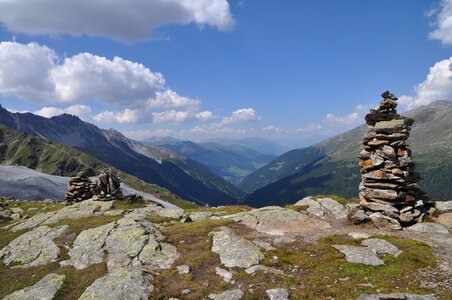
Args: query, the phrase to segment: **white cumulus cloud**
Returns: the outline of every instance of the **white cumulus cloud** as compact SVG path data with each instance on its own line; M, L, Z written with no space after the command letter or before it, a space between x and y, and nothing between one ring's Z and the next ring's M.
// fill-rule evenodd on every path
M59 115L64 113L74 115L79 117L83 120L88 122L92 122L93 118L91 116L91 107L84 105L75 104L64 109L63 109L55 107L44 107L39 110L34 112L34 114L42 116L48 118Z
M441 8L439 12L436 16L435 26L435 30L429 34L430 38L441 41L444 45L452 45L452 0L441 0Z
M252 122L261 120L261 117L256 113L255 109L251 108L244 108L233 111L231 115L227 117L223 117L222 124L229 124L243 122Z
M203 121L209 120L215 117L212 112L208 111L197 112L188 110L184 111L168 110L169 111L157 112L152 113L153 121L155 123L180 123L198 120Z
M148 39L151 35L153 30L163 25L170 24L176 24L183 25L193 23L202 26L213 26L223 31L231 29L235 23L227 0L111 0L107 1L77 0L66 1L56 0L0 0L0 21L9 31L34 35L50 34L49 35L67 34L75 36L101 36L129 43Z
M399 103L402 108L406 110L416 108L422 105L426 105L438 100L452 100L452 57L441 61L434 64L430 69L426 79L415 87L416 96L408 96L404 95L399 98Z

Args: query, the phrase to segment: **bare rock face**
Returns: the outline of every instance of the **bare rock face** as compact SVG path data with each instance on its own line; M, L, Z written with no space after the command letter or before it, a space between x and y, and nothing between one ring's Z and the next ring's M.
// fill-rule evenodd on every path
M65 275L49 274L34 285L17 291L5 297L4 300L23 300L32 299L49 300L53 299L56 293L63 283Z
M360 166L362 177L359 196L361 205L377 227L397 229L414 224L423 220L426 212L426 207L430 202L418 183L422 177L415 171L415 165L411 156L411 151L406 141L415 120L396 114L397 98L389 92L382 93L383 98L378 109L372 109L365 118L368 125L368 130L363 139L364 148L360 154Z
M6 266L14 263L18 264L17 267L26 268L35 266L44 265L57 260L60 250L57 245L53 241L54 239L60 236L68 229L67 225L51 228L46 226L42 226L23 234L11 242L4 248L0 252L0 258Z
M213 232L213 240L212 251L220 255L221 262L227 267L233 267L248 268L253 265L257 265L264 257L258 246L254 244L254 243L234 234L231 230L222 226L221 231Z
M236 289L232 290L226 291L220 294L210 294L208 297L213 300L238 300L242 299L243 295L243 292L239 289Z
M117 269L116 271L108 274L98 279L86 289L79 299L80 300L111 299L109 300L122 300L126 299L135 300L147 300L154 287L150 282L149 278L143 275L141 271L121 269Z

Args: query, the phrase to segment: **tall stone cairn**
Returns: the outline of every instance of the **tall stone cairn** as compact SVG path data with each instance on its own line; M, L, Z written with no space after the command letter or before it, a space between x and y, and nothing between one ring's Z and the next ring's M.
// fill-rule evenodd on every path
M366 213L377 227L386 227L397 229L422 221L426 211L425 204L429 201L418 182L422 179L415 169L415 165L411 156L411 151L406 142L414 120L397 114L396 108L398 99L388 91L382 94L383 99L378 109L371 109L364 119L368 125L368 130L363 137L364 148L359 155L362 180L359 189L360 204Z

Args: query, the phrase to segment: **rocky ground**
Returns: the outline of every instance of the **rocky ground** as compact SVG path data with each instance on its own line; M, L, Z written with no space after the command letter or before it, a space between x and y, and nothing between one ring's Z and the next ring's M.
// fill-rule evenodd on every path
M452 299L452 247L451 222L452 202L442 203L429 221L403 230L379 230L368 224L354 225L347 219L353 205L342 199L308 197L291 206L254 209L244 206L233 206L185 210L164 208L151 202L99 201L88 200L71 206L50 202L27 202L5 201L0 210L0 217L3 221L0 231L0 298L11 299L274 299Z

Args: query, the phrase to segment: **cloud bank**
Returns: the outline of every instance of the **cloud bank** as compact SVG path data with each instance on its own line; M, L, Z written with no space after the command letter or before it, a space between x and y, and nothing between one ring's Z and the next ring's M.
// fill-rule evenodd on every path
M75 36L100 36L128 43L150 39L153 30L164 25L171 24L185 25L192 23L201 26L212 26L222 31L229 30L233 27L235 22L231 13L228 0L131 0L127 1L119 0L100 1L82 0L63 1L59 0L0 0L0 21L11 32L33 35L52 35L67 34Z
M436 17L435 26L435 30L430 33L429 36L432 39L438 40L442 42L442 44L447 45L452 45L452 0L441 0L441 8Z

